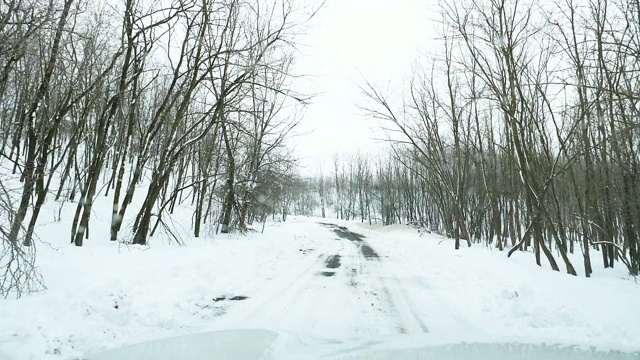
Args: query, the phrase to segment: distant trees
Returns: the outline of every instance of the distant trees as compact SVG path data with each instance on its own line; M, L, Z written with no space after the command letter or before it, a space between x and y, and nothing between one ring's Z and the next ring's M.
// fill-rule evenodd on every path
M417 183L379 172L378 178L413 187L406 197L396 198L394 207L409 205L413 210L403 211L401 217L382 217L387 221L411 221L417 213L420 220L456 239L456 249L460 239L491 244L501 249L510 247L509 254L532 247L538 264L544 256L552 268L559 269L554 253L558 254L568 273L577 274L567 254L579 248L583 255L584 271L587 277L591 272L591 249L599 249L606 268L621 260L633 276L639 273L638 243L640 211L638 175L640 156L640 106L638 50L640 5L636 2L598 0L587 3L572 1L538 6L529 1L483 0L442 3L443 50L428 71L420 71L408 89L403 108L394 108L385 95L371 84L363 88L371 102L364 107L369 115L395 125L395 156ZM380 202L388 204L387 196L379 194Z
M322 198L326 205L327 198L326 195L328 189L335 193L333 204L335 216L338 218L347 220L358 219L370 222L375 215L372 211L372 169L367 158L361 155L357 155L350 159L341 158L336 156L334 159L334 171L332 180L324 179L315 180L319 185L322 184ZM327 189L327 184L332 187Z

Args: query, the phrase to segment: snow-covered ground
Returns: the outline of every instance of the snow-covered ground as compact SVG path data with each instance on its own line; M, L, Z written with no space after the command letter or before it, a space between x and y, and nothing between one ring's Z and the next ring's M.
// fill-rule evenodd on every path
M38 262L49 289L20 299L0 300L0 359L79 359L117 347L176 336L231 329L255 329L256 342L271 340L271 334L287 334L289 341L280 344L279 354L287 353L287 346L318 343L369 346L392 340L396 344L437 339L476 341L499 338L511 341L573 344L640 352L640 286L621 268L603 270L595 260L594 278L575 277L535 266L529 254L516 254L509 260L505 253L476 246L455 251L451 240L434 235L421 235L409 226L381 227L323 219L291 217L286 223L268 222L264 234L222 235L186 240L186 246L177 246L153 237L150 247L128 246L94 236L81 249L68 244L67 224L53 222L39 228L39 235L48 244L38 243ZM243 340L251 339L245 330Z

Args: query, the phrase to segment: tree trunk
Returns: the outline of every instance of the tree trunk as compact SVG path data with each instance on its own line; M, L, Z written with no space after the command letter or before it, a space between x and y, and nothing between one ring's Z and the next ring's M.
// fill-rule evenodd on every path
M224 140L227 155L228 165L227 170L226 193L222 213L221 233L230 233L230 226L235 198L234 185L235 177L235 161L231 144L227 133L226 126L222 123L222 133Z

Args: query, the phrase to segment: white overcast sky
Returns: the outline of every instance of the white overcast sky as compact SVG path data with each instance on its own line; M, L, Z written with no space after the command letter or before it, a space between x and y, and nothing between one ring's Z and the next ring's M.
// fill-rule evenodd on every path
M322 163L327 167L335 153L347 156L357 152L370 152L382 146L375 143L377 123L373 120L364 118L356 105L363 105L363 97L359 88L365 80L392 91L400 87L403 81L407 80L414 64L429 53L429 44L437 35L438 29L433 19L437 17L436 0L327 0L321 11L312 19L306 34L297 39L300 51L296 61L296 72L310 76L304 84L304 90L318 94L306 111L299 130L308 134L295 139L296 155L301 158L305 173L316 172Z

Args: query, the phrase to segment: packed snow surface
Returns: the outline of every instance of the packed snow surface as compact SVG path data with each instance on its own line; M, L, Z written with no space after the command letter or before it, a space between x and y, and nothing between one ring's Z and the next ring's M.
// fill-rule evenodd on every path
M510 260L505 253L479 246L454 250L452 240L430 234L420 234L410 226L383 227L324 219L291 217L287 222L270 222L263 233L216 235L184 240L185 246L176 245L159 236L152 238L149 247L129 246L95 235L81 249L68 244L68 229L59 222L40 227L41 241L37 243L38 263L49 289L18 299L0 300L0 359L123 359L129 354L143 360L141 354L163 349L181 349L182 358L210 358L201 353L216 352L220 358L253 358L269 354L274 358L395 358L392 348L408 358L454 353L489 354L534 347L550 359L553 352L587 349L601 358L616 358L598 351L619 350L627 353L624 358L635 358L640 350L640 286L626 275L624 268L602 269L594 253L594 278L575 277L536 266L529 253L516 253ZM157 340L155 348L138 344ZM578 255L574 266L580 267Z

